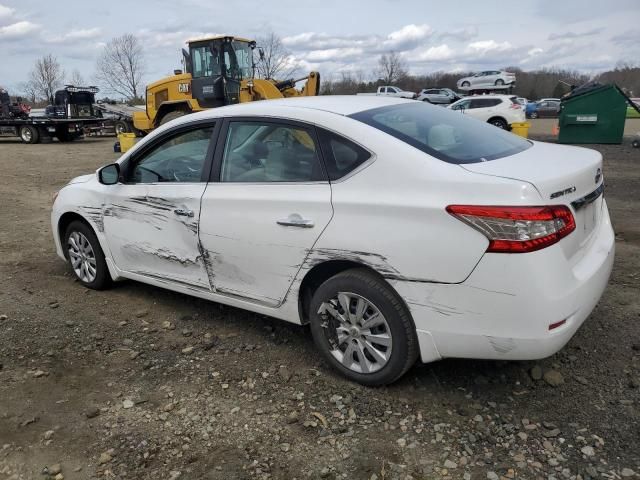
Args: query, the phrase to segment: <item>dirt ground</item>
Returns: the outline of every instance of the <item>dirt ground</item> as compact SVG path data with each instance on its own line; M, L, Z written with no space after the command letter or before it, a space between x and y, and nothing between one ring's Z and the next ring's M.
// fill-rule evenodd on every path
M124 282L105 292L88 291L75 281L66 265L55 256L48 219L53 194L71 178L114 160L112 138L91 138L72 144L25 145L11 139L0 140L0 479L91 479L96 478L179 479L327 479L595 479L640 478L640 377L640 151L628 145L593 146L605 155L606 196L616 231L616 262L609 286L591 317L561 352L540 362L505 362L450 360L414 367L401 381L387 388L366 388L346 381L329 370L314 349L308 329L133 282Z

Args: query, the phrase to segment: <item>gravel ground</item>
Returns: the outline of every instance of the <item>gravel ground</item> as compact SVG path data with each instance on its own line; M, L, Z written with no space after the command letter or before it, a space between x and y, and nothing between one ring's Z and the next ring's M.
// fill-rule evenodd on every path
M350 383L332 373L315 352L308 329L132 282L124 282L105 292L89 291L78 284L54 252L48 216L53 193L69 179L113 160L112 139L91 139L71 144L25 145L12 140L0 139L0 422L0 479L82 479L105 478L164 479L340 479L595 479L640 478L640 297L640 151L627 146L594 146L604 154L608 201L616 231L617 258L611 280L602 300L584 326L560 353L539 362L503 362L452 360L416 366L399 382L387 388L368 388Z

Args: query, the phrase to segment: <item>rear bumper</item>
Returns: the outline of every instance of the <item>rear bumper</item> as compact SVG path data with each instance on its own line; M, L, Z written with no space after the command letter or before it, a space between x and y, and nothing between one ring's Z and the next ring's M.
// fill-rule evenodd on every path
M547 357L561 349L571 338L593 310L607 285L614 259L614 235L605 203L602 221L589 244L587 252L574 267L569 266L560 244L529 254L486 254L466 281L460 284L444 284L400 282L394 285L409 306L417 329L423 363L447 357L489 359L528 360ZM550 325L565 320L564 324L550 330Z

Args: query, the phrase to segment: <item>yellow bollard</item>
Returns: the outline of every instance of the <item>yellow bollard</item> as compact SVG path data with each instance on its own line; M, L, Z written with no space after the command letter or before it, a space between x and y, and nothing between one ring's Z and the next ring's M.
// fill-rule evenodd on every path
M527 122L521 122L523 123L518 122L520 123L512 123L511 126L511 132L516 135L520 136L524 138L528 138L528 133L530 126L531 125Z
M133 133L122 133L118 135L118 139L120 143L120 147L122 154L132 148L136 141L136 135Z

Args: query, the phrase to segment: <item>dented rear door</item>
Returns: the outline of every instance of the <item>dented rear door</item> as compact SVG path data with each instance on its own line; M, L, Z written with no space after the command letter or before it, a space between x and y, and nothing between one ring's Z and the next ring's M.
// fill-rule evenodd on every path
M213 170L215 178L209 183L203 196L199 231L202 248L209 267L211 282L216 293L276 307L281 303L308 253L332 217L331 188L321 165L320 154L314 131L306 125L290 121L252 119L227 121L221 132Z

